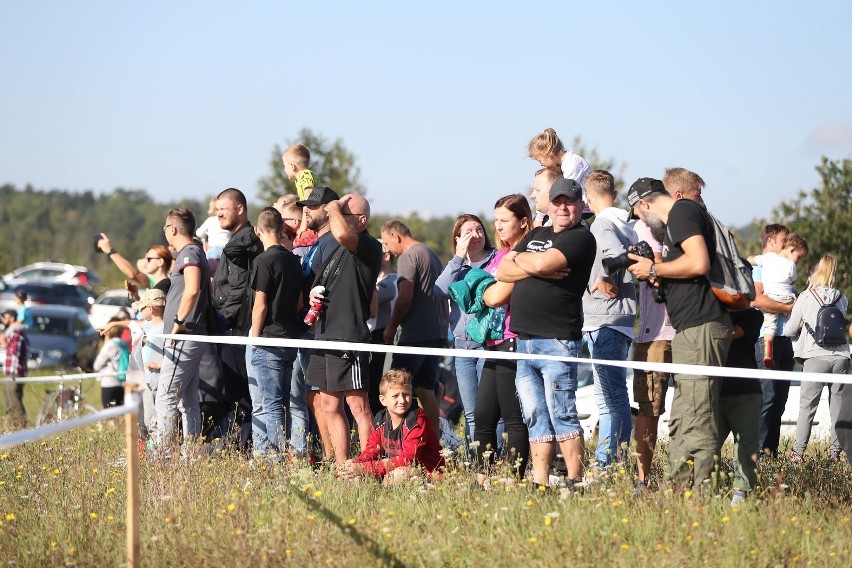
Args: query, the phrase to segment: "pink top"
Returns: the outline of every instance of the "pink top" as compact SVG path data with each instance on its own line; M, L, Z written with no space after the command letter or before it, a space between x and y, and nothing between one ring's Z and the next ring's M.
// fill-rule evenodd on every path
M510 307L509 303L505 304L506 311L504 323L503 339L499 340L486 340L486 346L491 346L498 345L508 339L517 338L518 335L510 331ZM496 275L497 269L501 260L512 250L508 247L505 249L497 252L488 265L482 269L492 275Z
M676 333L669 320L665 304L658 304L653 300L651 287L644 280L640 284L639 311L639 324L635 343L648 343L654 341L671 341ZM647 241L654 252L662 253L662 245L653 236L647 225L640 220L634 226L638 241Z

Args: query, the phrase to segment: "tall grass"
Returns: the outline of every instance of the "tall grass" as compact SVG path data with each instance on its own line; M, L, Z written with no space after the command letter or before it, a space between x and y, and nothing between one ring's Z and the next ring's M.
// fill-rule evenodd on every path
M507 483L497 471L488 492L471 484L471 473L459 458L451 459L443 482L431 485L416 481L387 489L371 481L356 484L336 479L332 471L293 464L260 464L236 453L141 463L142 560L144 566L378 566L645 566L750 566L803 565L848 566L852 563L852 478L846 464L831 464L819 457L821 448L815 448L802 465L782 460L759 463L760 490L740 509L731 509L727 458L722 459L722 497L674 494L664 489L637 499L632 496L631 464L615 472L609 483L575 492L537 492L526 484ZM8 450L0 456L0 556L8 566L115 566L123 563L126 495L122 429L90 429ZM665 472L664 459L657 460L654 470Z

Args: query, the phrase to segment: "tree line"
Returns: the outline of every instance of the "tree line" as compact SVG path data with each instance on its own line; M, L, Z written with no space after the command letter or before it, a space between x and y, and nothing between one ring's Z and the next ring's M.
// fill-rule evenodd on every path
M108 234L114 246L130 259L139 258L151 244L165 243L161 225L171 207L187 207L195 213L199 224L206 218L210 196L158 204L145 190L118 188L108 194L96 194L91 191L42 190L27 186L21 189L8 184L0 187L0 240L5 244L0 249L0 273L5 273L25 264L48 259L84 265L97 272L107 287L121 286L121 279L109 259L94 250L94 236L102 231ZM842 290L852 290L852 268L848 257L852 246L852 159L832 160L824 156L816 169L820 176L820 184L810 191L800 191L797 196L782 203L772 211L769 219L758 219L740 228L733 228L744 254L760 253L759 230L767 222L781 223L808 239L810 254L804 264L815 264L823 254L832 253L838 258L837 286ZM312 150L311 167L320 182L343 194L352 192L364 194L368 191L361 182L357 159L338 138L332 142L308 129L302 129L295 138L286 143L303 142ZM430 247L446 262L454 252L450 237L455 215L425 219L414 213L403 217L376 213L370 222L369 231L378 237L380 226L391 217L407 223L415 237ZM284 174L280 159L282 147L275 144L270 157L270 173L258 180L257 197L262 204L272 203L282 194L295 193L295 186ZM595 169L606 169L614 173L619 189L625 185L622 176L625 165L611 158L602 159L594 148L586 148L577 137L572 146L588 158ZM798 290L805 289L808 270L804 265L799 268ZM478 213L492 234L491 211ZM250 220L254 221L262 205L250 203Z

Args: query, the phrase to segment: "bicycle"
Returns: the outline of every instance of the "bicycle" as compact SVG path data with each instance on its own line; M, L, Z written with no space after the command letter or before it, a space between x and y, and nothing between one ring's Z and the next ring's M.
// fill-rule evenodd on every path
M60 373L57 389L47 389L47 394L36 420L36 426L40 426L87 415L97 413L98 409L91 405L86 403L82 390L82 379L75 381L74 386L66 387L64 376ZM76 369L74 373L81 373L82 369Z

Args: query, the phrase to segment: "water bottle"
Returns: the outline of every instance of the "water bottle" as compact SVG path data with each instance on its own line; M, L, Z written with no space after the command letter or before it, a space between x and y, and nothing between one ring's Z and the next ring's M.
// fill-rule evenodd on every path
M309 310L304 317L304 323L309 326L313 326L324 308L323 302L318 300L316 301L311 301ZM310 292L322 294L325 290L325 286L316 286Z

